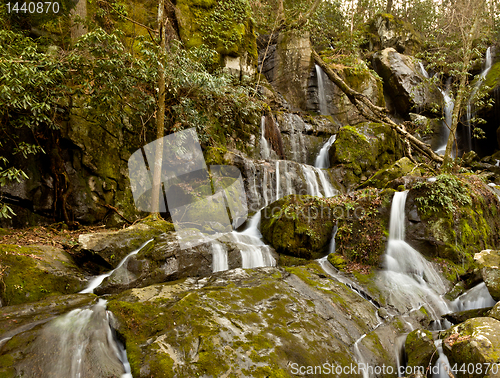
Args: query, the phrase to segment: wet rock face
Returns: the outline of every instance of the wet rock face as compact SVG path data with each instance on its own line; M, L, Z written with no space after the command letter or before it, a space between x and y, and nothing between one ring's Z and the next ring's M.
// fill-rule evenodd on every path
M395 366L393 352L384 352L385 346L390 350L389 334L395 334L390 325L385 333L370 332L377 324L376 308L343 285L324 276L316 263L305 267L281 269L273 268L262 268L251 270L238 269L219 273L204 279L187 279L178 283L156 285L124 292L109 303L108 309L112 311L120 324L118 331L124 337L134 377L191 377L199 375L220 376L229 371L236 375L258 377L272 376L291 377L297 375L293 367L321 365L326 362L346 366L357 363L352 344L364 333L370 333L359 344L366 361ZM341 377L358 377L358 374L342 374Z
M451 365L458 364L459 368L464 363L466 367L469 364L483 364L483 370L475 369L469 372L457 371L456 378L477 378L485 376L485 364L490 363L498 363L500 356L500 321L488 317L472 318L452 328L443 334L443 350L450 361ZM487 377L497 377L493 371Z
M479 253L475 253L474 259L479 265L482 269L481 271L483 279L487 287L490 294L496 301L500 301L500 251L490 250L484 250Z
M391 100L395 111L400 115L406 117L409 112L415 110L419 113L425 112L429 112L433 103L437 104L441 104L443 100L438 88L424 83L424 77L421 71L417 68L417 64L415 58L398 53L394 48L387 48L374 54L374 65L376 72L384 79L384 89Z
M0 269L2 270L0 284L0 305L13 305L37 301L51 295L76 293L84 288L86 284L86 278L68 254L59 248L44 246L34 246L22 247L15 245L0 245Z
M416 367L422 367L433 366L437 360L439 355L435 346L433 337L430 331L419 329L409 333L405 342L405 350L407 357L407 366Z

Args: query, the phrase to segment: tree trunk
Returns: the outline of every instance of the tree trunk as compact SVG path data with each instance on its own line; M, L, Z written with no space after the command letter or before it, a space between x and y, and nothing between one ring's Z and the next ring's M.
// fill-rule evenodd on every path
M79 17L83 20L85 20L87 16L87 0L79 0L75 7L71 12L71 18ZM72 43L76 42L77 39L87 33L87 29L85 25L80 22L76 22L78 23L71 25L70 31L71 39Z
M161 173L163 154L164 121L165 113L165 76L163 62L162 58L159 65L158 80L158 107L156 116L157 136L153 176L152 193L152 204L151 209L154 219L159 218L159 201L161 189ZM166 41L165 28L166 30L166 22L164 0L160 0L158 11L158 17L161 53L161 54L165 53Z
M393 4L393 0L387 0L386 9L386 13L390 14L392 11Z

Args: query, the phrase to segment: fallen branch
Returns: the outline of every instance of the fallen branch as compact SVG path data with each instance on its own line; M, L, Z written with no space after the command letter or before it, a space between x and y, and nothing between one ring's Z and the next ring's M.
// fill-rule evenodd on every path
M363 117L373 122L380 122L388 124L392 128L399 134L405 138L415 149L437 163L443 163L443 158L435 153L430 147L429 145L419 140L405 130L404 126L397 124L388 117L388 110L384 107L380 107L373 104L367 96L352 89L348 85L338 74L327 65L317 53L313 50L312 52L315 63L319 65L327 75L344 93L348 98L352 104L356 107Z
M128 223L131 224L133 224L133 222L124 217L125 216L121 214L116 207L112 206L108 204L103 204L105 205L100 205L114 211L115 212L123 219Z

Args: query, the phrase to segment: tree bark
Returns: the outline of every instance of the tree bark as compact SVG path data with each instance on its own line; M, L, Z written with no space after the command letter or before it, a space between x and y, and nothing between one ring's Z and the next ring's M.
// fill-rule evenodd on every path
M71 14L72 18L78 17L85 21L87 14L87 0L79 0L73 10L72 8ZM85 25L80 22L78 22L71 26L70 31L71 39L72 43L75 43L77 39L87 33L87 29Z
M386 13L390 14L392 10L393 2L393 0L387 0L386 9Z
M153 176L152 191L152 204L151 209L154 219L159 218L159 201L161 189L161 173L163 154L164 121L165 113L165 76L163 62L162 58L159 63L158 82L158 107L156 116L157 136ZM162 54L165 53L166 41L166 35L165 31L166 27L166 22L164 0L160 0L158 11L159 34L161 39L160 44L160 50Z
M315 61L323 70L332 81L341 89L351 102L365 118L371 121L386 123L398 133L409 141L412 146L432 160L438 163L443 163L443 158L435 153L429 146L416 138L405 130L403 126L397 124L388 117L388 109L374 105L367 96L354 90L348 86L346 82L322 60L320 56L313 50L313 57Z

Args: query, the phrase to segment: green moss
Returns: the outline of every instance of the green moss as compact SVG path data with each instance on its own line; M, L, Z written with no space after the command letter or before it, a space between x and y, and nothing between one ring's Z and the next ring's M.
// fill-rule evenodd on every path
M497 62L491 67L487 74L483 85L488 86L493 89L499 85L500 85L500 62Z
M0 245L0 266L4 270L0 282L0 293L3 303L11 305L37 301L48 296L75 293L83 288L82 282L70 275L63 275L59 272L53 273L51 269L42 262L43 259L41 251L35 247L22 247L14 245Z
M335 267L340 270L345 270L343 269L347 266L347 262L345 258L340 255L333 253L332 253L328 255L328 261Z

